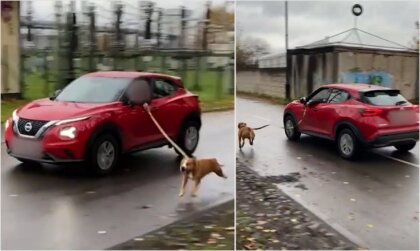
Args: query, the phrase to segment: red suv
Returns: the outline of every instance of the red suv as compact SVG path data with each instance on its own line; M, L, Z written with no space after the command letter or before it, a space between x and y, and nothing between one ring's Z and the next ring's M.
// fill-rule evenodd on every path
M181 80L176 77L160 74L140 72L115 72L89 73L75 80L61 91L56 92L54 97L34 101L14 111L12 118L8 119L5 125L5 141L8 153L22 162L55 163L85 162L98 173L108 173L115 168L121 154L168 145L167 141L159 131L143 108L143 103L148 103L152 113L171 138L176 141L187 154L192 154L196 148L198 143L201 124L201 114L198 97L185 89Z
M401 95L399 90L391 89L374 85L362 84L331 84L323 86L308 96L292 102L286 106L283 118L285 133L289 140L297 140L302 133L336 141L339 152L343 158L348 159L356 157L359 150L364 147L376 147L393 146L400 151L408 151L414 148L419 138L419 107L410 103Z

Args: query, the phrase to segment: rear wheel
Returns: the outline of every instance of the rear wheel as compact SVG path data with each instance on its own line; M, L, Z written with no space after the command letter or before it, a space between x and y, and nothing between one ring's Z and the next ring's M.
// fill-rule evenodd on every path
M289 115L285 117L284 122L284 127L285 133L288 139L294 141L298 140L300 138L301 134L298 130L297 128L297 124L294 118L290 115Z
M177 143L185 153L189 156L193 154L197 147L199 140L199 129L200 127L198 122L192 120L185 123L181 131L181 133L178 139ZM183 155L182 154L175 149L175 150L179 155Z
M397 150L397 151L401 152L405 152L409 151L415 147L416 146L416 142L412 142L414 143L409 143L394 145L394 146Z
M114 136L110 134L103 134L95 140L89 153L88 160L88 164L91 170L97 174L102 175L111 173L116 168L120 155L120 150L118 142Z
M340 156L345 159L353 159L357 157L359 150L359 146L356 138L352 130L346 128L340 131L338 136L337 139L337 145Z

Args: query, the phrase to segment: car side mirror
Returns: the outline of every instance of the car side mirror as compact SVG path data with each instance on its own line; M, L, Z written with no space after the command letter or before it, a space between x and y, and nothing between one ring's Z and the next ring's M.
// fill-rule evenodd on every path
M309 107L314 106L322 102L319 100L310 100L305 104Z
M55 100L57 96L61 93L61 91L63 90L59 89L58 90L57 89L49 99L51 100Z
M304 104L308 101L306 101L306 97L301 97L303 98L300 98L299 102L300 100L300 103Z

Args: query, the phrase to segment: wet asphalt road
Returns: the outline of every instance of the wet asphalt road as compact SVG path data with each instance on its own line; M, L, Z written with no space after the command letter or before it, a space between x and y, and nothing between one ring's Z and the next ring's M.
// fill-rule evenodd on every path
M100 178L88 176L84 171L76 167L61 167L45 166L41 168L23 168L19 162L8 156L2 147L1 183L2 199L1 207L2 211L1 238L2 249L104 249L138 236L213 205L232 199L234 195L234 150L233 145L234 127L234 111L203 114L203 123L200 142L195 155L200 158L215 157L224 165L224 171L229 178L225 180L212 174L203 180L197 198L191 198L188 193L182 198L178 198L178 190L181 179L176 155L172 149L162 148L141 152L125 160L122 170L111 176Z
M253 148L246 144L242 151L237 150L237 156L248 163L248 166L262 175L272 175L287 174L291 172L299 172L302 176L299 183L303 183L308 190L294 187L297 183L281 184L277 185L285 192L352 240L366 248L375 249L419 249L419 167L419 146L407 154L397 154L391 147L365 152L359 160L355 162L345 161L338 156L334 144L327 141L303 135L299 142L287 142L282 123L283 107L260 101L246 99L238 97L236 101L236 110L237 122L243 121L253 128L269 123L269 127L257 131Z

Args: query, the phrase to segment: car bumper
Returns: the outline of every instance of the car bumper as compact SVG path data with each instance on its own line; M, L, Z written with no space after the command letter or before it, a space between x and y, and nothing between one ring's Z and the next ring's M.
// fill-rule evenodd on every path
M371 147L381 147L394 145L398 144L413 143L419 141L419 131L415 131L411 132L408 132L400 133L385 135L381 135L377 137L373 140L365 143L367 145Z
M10 156L21 159L44 163L59 164L78 162L84 161L80 149L80 142L75 141L55 142L47 141L43 140L29 139L23 138L16 135L11 136L13 137L6 138L6 144L7 152Z

